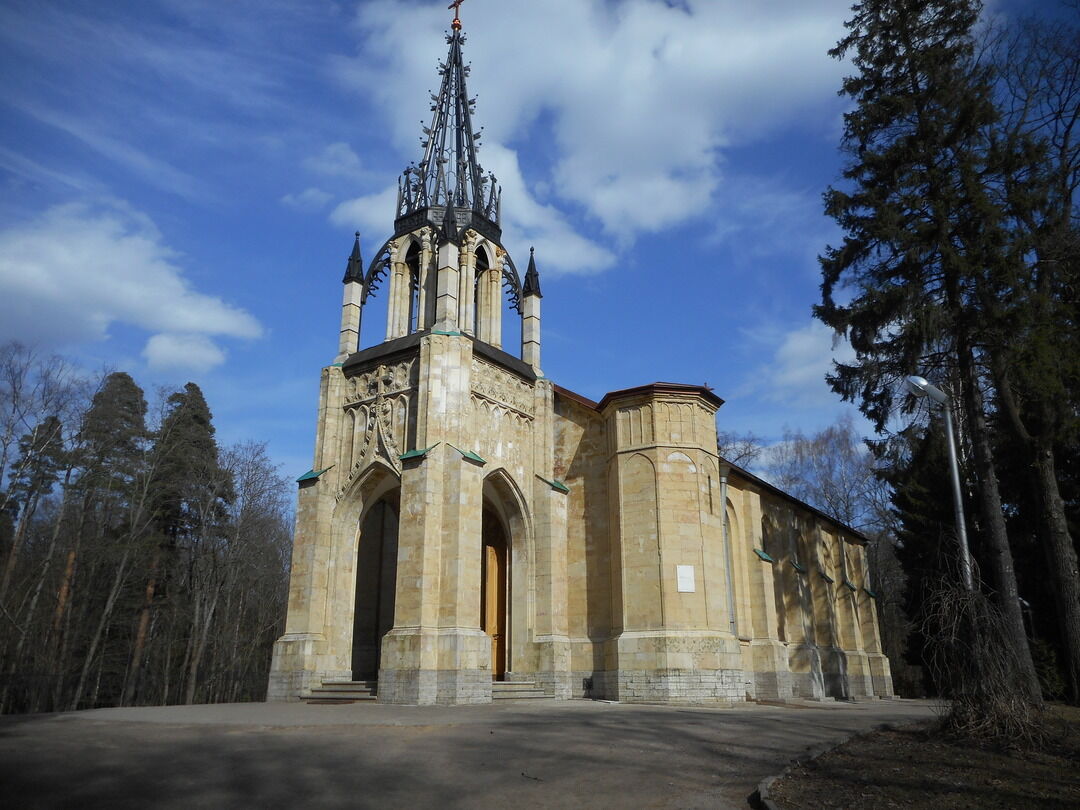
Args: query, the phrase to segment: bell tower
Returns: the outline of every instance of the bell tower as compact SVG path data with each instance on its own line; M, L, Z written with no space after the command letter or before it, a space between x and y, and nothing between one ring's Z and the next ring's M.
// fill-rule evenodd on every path
M565 573L566 489L554 481L554 387L540 371L540 278L532 250L524 283L502 239L500 186L478 161L482 133L473 126L475 103L465 87L469 71L462 54L466 38L455 15L421 144L421 160L408 166L399 179L396 209L387 213L394 229L364 268L359 232L347 260L337 356L323 371L313 468L300 479L286 634L275 645L269 699L299 699L327 680L369 684L381 701L418 704L488 702L494 680L529 673L552 693L568 693L567 652ZM364 315L375 303L386 307L386 333L362 346ZM520 345L504 346L504 315L520 317Z
M347 266L338 362L342 362L359 349L361 315L370 297L381 287L387 287L386 342L425 332L460 333L502 350L504 293L509 300L509 309L523 318L521 354L531 366L539 366L539 282L534 256L530 255L531 282L524 287L513 259L502 243L501 214L501 190L494 175L484 170L478 159L483 131L474 130L475 99L469 97L465 81L471 69L463 60L462 50L466 38L455 16L446 61L439 64L440 90L431 96L431 123L422 129L420 162L408 165L399 179L392 236L382 244L365 273L361 268L359 233Z

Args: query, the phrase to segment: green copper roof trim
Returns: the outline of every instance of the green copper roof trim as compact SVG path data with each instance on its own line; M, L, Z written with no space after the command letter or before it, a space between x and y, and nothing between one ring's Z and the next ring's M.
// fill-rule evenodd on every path
M797 561L793 559L791 562L793 568L800 573L806 573L807 569L801 564Z
M836 581L831 577L823 570L819 568L818 572L822 579L831 584Z
M335 465L331 465L331 466L318 471L313 469L308 471L295 480L299 483L310 480L316 480Z
M872 598L876 600L878 598L878 594L869 588L865 587L862 589Z
M451 331L431 330L430 334L434 335L451 336L461 336L464 334L459 331Z
M763 561L771 563L775 563L776 562L768 553L761 549L755 547L753 550L758 557Z
M426 454L436 447L439 443L437 443L429 447L421 449L420 448L409 451L398 456L399 460L404 461L416 458L422 458L426 456Z
M333 363L328 366L328 368L333 367L339 367L337 368L343 367L344 363L338 362L340 363Z
M855 592L858 590L855 585L845 578L843 581L843 585L853 592Z
M448 443L450 447L458 452L467 460L483 465L487 464L487 461L474 452L463 450L453 445Z
M549 485L552 489L569 495L570 490L567 485L560 481L554 480L550 480L538 475L537 477Z

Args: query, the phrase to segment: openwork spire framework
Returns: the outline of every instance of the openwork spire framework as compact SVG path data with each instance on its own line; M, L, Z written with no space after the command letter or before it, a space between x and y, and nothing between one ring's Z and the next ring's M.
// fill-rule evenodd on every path
M420 164L410 164L400 178L395 232L399 234L411 231L427 221L448 233L461 233L467 226L496 239L501 238L500 215L500 189L493 174L485 173L477 158L482 132L473 130L472 115L475 110L475 98L469 99L466 83L470 67L463 62L462 47L466 38L460 30L455 29L447 38L449 49L447 60L439 65L441 84L438 95L432 93L432 117L430 126L424 127L421 142L424 151Z

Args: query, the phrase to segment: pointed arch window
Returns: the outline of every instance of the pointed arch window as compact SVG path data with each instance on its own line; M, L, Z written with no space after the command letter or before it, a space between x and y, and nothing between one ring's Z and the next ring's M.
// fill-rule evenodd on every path
M408 278L409 310L408 333L413 333L426 326L420 322L420 251L417 243L413 241L406 253L405 262L407 268Z

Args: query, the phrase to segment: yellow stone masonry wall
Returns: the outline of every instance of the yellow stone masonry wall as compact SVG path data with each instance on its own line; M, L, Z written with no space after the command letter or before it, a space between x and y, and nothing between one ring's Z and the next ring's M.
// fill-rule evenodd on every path
M703 387L660 383L608 394L598 405L554 386L539 370L539 298L524 309L536 320L522 342L534 341L525 363L472 335L474 316L490 339L495 323L494 271L486 271L479 303L465 299L483 240L470 231L460 246L443 243L436 252L423 236L422 329L409 335L408 269L399 257L411 241L396 240L391 295L395 320L387 342L360 352L349 351L322 372L313 470L300 481L286 632L276 644L269 691L271 700L298 700L325 680L349 680L378 661L378 700L407 703L473 703L491 700L493 676L532 681L554 697L594 696L629 701L729 703L746 699L839 698L892 694L887 660L882 654L862 543L857 535L716 456L716 413L722 401ZM505 601L505 609L481 618L481 590ZM343 331L358 331L357 313L347 309ZM482 559L500 566L485 575ZM371 513L390 517L364 522Z
M480 628L479 600L482 518L486 508L500 519L508 535L507 679L534 680L557 697L589 695L624 700L725 703L744 699L835 698L892 694L887 661L882 654L863 547L853 534L716 456L715 401L691 386L648 386L608 397L600 408L475 354L469 336L431 334L397 357L391 351L362 366L327 368L323 374L315 468L326 472L300 486L287 632L276 647L270 693L274 699L297 699L324 679L350 679L360 524L371 504L391 496L400 512L393 629L382 640L379 699L407 702L474 702L491 699L491 640Z

